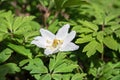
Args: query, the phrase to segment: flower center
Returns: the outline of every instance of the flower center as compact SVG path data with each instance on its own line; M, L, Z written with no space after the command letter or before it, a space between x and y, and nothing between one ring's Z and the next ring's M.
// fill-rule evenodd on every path
M64 42L62 40L54 39L53 44L52 42L52 47L55 48L58 46L59 46Z

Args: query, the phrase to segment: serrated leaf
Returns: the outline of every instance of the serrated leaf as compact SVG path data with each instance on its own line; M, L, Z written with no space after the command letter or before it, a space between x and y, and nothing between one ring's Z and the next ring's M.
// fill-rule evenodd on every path
M111 79L109 80L119 80L120 79L120 75L116 75L118 76L115 76Z
M47 73L48 71L44 64L43 63L41 59L37 58L33 59L29 59L29 60L30 61L25 61L25 63L26 65L26 62L28 62L30 63L22 68L28 70L29 70L31 74L38 74ZM22 63L20 64L23 64L24 62Z
M103 31L101 31L97 33L97 39L100 43L101 42L103 41L103 37L104 37Z
M53 73L61 73L72 72L73 70L74 69L78 67L78 65L70 64L62 63L64 64L62 64L55 68Z
M51 80L51 75L50 74L47 74L43 75L41 80Z
M62 8L64 3L68 0L54 0L55 2L56 7L58 10Z
M120 29L120 25L119 24L117 25L112 25L110 28L114 31Z
M31 27L30 26L32 26L32 30L33 30L37 28L38 29L39 28L39 24L37 22L32 21L32 19L34 19L34 16L26 16L26 17L16 17L14 18L14 22L13 22L12 28L14 33L16 33L16 31L18 31L19 29L26 27L31 30ZM29 26L29 28L27 26ZM29 26L29 25L31 25ZM28 23L28 24L27 24ZM34 27L33 27L34 26Z
M56 32L59 28L58 26L57 28L58 20L56 20L48 27L48 31L49 29L52 33L56 33Z
M6 63L8 64L0 65L0 80L6 80L5 76L7 76L5 75L9 73L10 74L15 74L16 72L20 72L20 68L14 63Z
M19 54L23 55L31 59L32 57L32 52L31 54L30 49L26 49L24 46L12 44L13 43L9 43L8 46L9 47Z
M23 19L25 18L21 17L16 17L12 26L14 32L21 27L21 26L24 22Z
M118 45L115 39L109 36L105 37L103 41L106 46L111 49L116 50L118 49Z
M8 11L7 13L6 11L6 15L4 21L5 19L6 24L8 29L12 32L12 27L14 19L14 16L11 11Z
M21 67L28 63L29 61L29 59L24 59L26 60L22 60L19 64L20 68Z
M81 43L79 44L84 43L94 40L93 39L91 35L85 35L84 37L80 38L77 39L75 43Z
M83 52L89 51L92 47L93 48L95 49L96 45L97 44L95 40L94 40L90 42L84 47Z
M63 5L63 8L67 7L71 7L80 6L83 4L87 4L87 2L80 0L73 0L75 1L71 0L67 0Z
M119 29L115 31L116 36L120 38L120 29Z
M103 48L104 50L103 43L101 43L97 42L96 49L98 52L103 53Z
M92 29L90 30L97 31L98 30L98 26L95 24L91 22L85 21L81 21L79 22L83 24L82 25L86 27Z
M39 31L31 31L29 32L25 32L27 33L22 35L24 35L24 38L25 42L31 41L30 42L34 39L32 38L38 35L39 35ZM19 40L20 40L20 39L19 38Z
M31 20L35 17L33 16L28 16L30 17L27 16L25 17L16 17L16 18L13 25L13 30L14 32L13 33L17 35L23 35L27 33L27 32L34 31L38 31L40 27L40 25L36 22L35 22ZM22 22L19 22L20 21ZM18 25L17 26L17 24L18 24Z
M41 78L40 74L35 74L33 75L36 80L41 80Z
M55 58L55 55L53 59L51 57L49 66L50 72L51 72L58 66L62 64L65 60L64 58L67 56L63 53L58 53L58 54Z
M71 80L83 80L86 75L85 73L80 73L82 74L78 73L74 75Z
M96 50L92 48L92 49L86 52L87 56L90 57L96 53Z
M62 79L62 75L60 74L52 74L52 78L55 80L61 80Z
M97 42L94 40L90 42L84 47L83 52L88 52L86 53L88 57L92 56L94 53L95 55L96 49Z
M81 28L77 30L79 30L79 33L90 33L94 31L88 28Z
M4 39L8 37L8 34L6 33L1 33L0 31L0 42L4 40Z
M5 49L1 52L0 53L0 63L4 62L10 57L12 52L13 52L11 49L7 48Z
M108 23L119 17L119 13L118 9L114 9L106 16L105 20L107 24Z
M63 80L70 80L70 79L72 75L73 74L64 74L62 77Z
M107 35L112 34L113 33L112 29L108 27L109 28L105 28L104 31L106 34Z

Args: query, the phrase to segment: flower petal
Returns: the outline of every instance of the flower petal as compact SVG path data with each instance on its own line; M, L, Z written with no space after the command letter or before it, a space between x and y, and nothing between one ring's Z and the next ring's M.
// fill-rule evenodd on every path
M49 48L46 48L44 52L45 55L48 55L53 54L53 50Z
M73 51L78 49L80 47L75 44L71 42L69 43L64 46L60 48L60 51Z
M44 54L49 55L55 53L57 53L59 51L56 47L56 49L46 48L44 52Z
M45 44L46 43L44 38L40 36L36 36L38 37L35 37L33 41L32 40L31 44L34 44L39 47L44 48L46 47Z
M65 25L61 28L59 30L56 35L56 38L59 39L63 39L67 36L69 28L71 27L69 26L71 25L67 24Z
M71 31L66 37L64 40L63 45L68 43L72 41L75 37L76 33L75 31Z
M48 40L53 40L55 37L55 35L49 31L44 29L40 29L40 30L42 37L43 37Z

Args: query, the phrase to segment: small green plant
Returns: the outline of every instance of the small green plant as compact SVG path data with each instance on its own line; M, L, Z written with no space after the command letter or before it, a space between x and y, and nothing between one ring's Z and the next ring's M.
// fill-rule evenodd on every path
M18 80L16 79L23 80L119 80L120 78L120 56L119 58L120 52L120 1L118 0L60 0L36 0L31 1L27 0L9 0L11 1L4 0L0 0L0 58L0 80Z

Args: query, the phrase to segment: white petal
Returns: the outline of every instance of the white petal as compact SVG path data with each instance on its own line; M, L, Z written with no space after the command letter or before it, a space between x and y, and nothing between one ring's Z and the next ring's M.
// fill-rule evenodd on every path
M60 51L73 51L78 49L80 47L76 45L75 44L71 42L69 43L64 46L60 48Z
M59 51L56 47L56 49L46 48L44 52L46 55L51 55L49 54L57 53Z
M55 35L49 31L44 29L40 29L40 30L42 37L43 37L48 40L53 40L55 37Z
M71 31L66 37L64 40L63 44L64 46L64 42L66 44L70 42L75 38L76 32L75 31Z
M71 25L67 24L65 25L61 28L59 30L56 35L56 38L59 39L63 39L67 36L69 28L71 27L69 26Z
M44 52L45 55L48 55L53 54L53 50L48 48L46 48Z
M34 44L39 47L44 48L46 47L45 44L46 43L44 38L40 36L36 36L38 37L35 37L33 41L32 40L31 44Z

